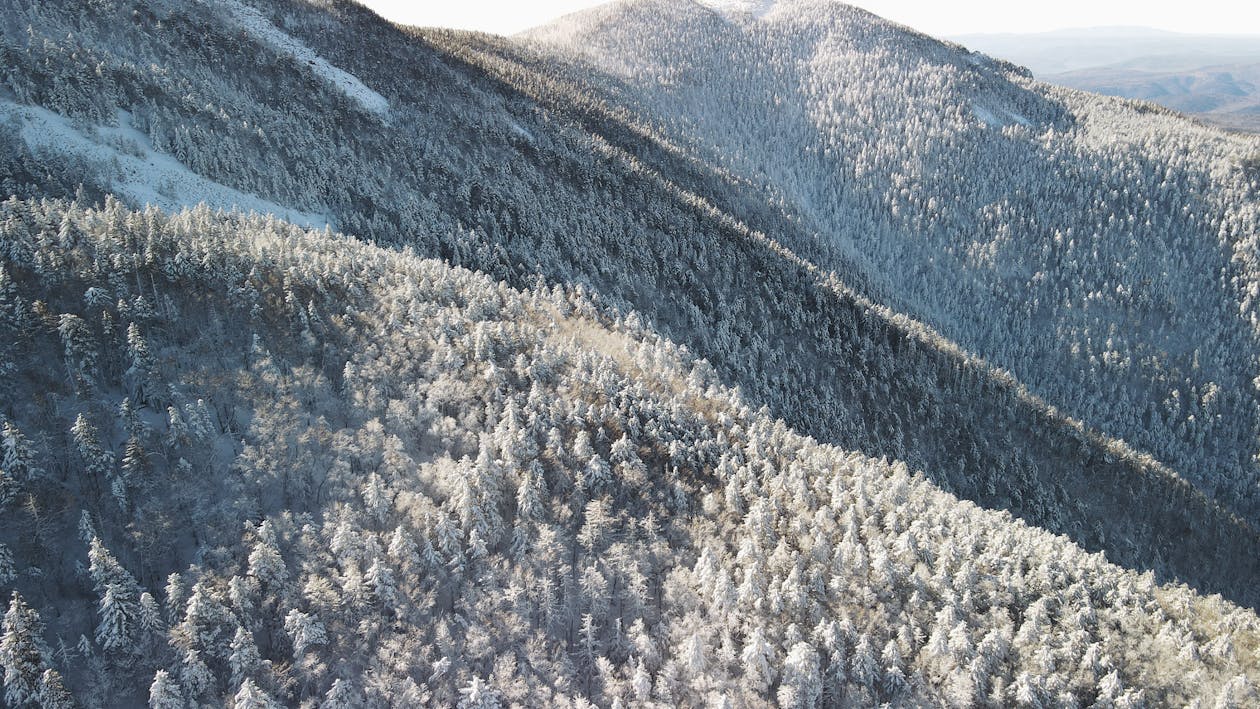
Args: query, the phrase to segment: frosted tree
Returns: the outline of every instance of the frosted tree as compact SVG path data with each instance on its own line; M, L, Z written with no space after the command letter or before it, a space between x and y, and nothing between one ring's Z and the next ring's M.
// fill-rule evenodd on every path
M890 639L886 644L881 654L881 660L883 667L881 683L881 690L884 696L891 701L896 699L907 689L908 684L903 665L900 649L895 639Z
M18 480L6 468L0 468L0 508L3 508L16 499L22 487Z
M230 672L230 682L232 686L238 686L246 679L252 678L262 665L262 660L251 633L242 627L238 626L231 642L228 660L228 665Z
M342 678L337 678L326 693L320 705L321 708L334 709L341 707L354 706L358 700L355 692L351 684Z
M860 686L869 689L873 688L877 675L877 661L871 646L869 638L866 634L862 634L854 648L850 661L850 678Z
M234 696L232 704L232 709L277 709L280 705L250 679L245 679Z
M99 601L99 609L100 621L96 630L96 642L108 653L132 652L136 649L134 645L135 634L138 624L138 606L133 599L129 598L126 590L116 583L107 583Z
M213 673L202 658L200 651L195 648L189 648L184 654L183 660L180 670L180 684L184 694L190 701L196 701L210 692L216 687L216 681Z
M112 455L101 447L97 430L81 412L76 418L70 431L86 470L96 481L103 482L112 476L114 463Z
M501 706L497 692L491 687L478 677L473 677L469 684L459 690L460 699L458 705L459 709L497 709Z
M294 658L299 658L311 647L327 643L326 627L313 615L294 609L285 616L284 626L292 641Z
M158 670L149 688L149 709L183 709L186 705L179 683L173 679L166 670Z
M797 642L789 651L785 660L777 696L779 705L786 707L814 707L822 694L822 680L820 675L818 654L812 646L804 642Z
M125 374L136 380L139 386L145 385L154 374L157 365L147 342L141 333L138 325L133 322L128 325L126 336L127 347L130 360L128 369ZM140 401L146 401L142 395L136 395Z
M404 569L416 567L422 562L417 545L414 538L406 528L398 525L390 536L390 542L387 549L390 557Z
M755 626L746 640L740 658L745 669L744 677L754 691L761 693L765 692L774 678L772 668L773 650L767 640L761 627Z
M1213 704L1213 709L1239 709L1250 706L1255 706L1260 697L1260 692L1256 691L1255 687L1248 679L1246 675L1239 675L1226 682L1217 695Z
M66 687L60 673L53 669L49 668L44 670L40 680L38 699L40 709L72 709L77 705L73 697Z
M274 592L282 588L288 577L288 571L284 561L279 551L277 541L274 530L269 520L264 520L257 530L257 538L248 559L249 565L249 573L267 586L270 591Z
M373 559L363 579L373 596L387 608L392 608L396 604L398 597L397 583L394 571L386 560L378 556L377 558Z
M16 707L37 703L45 664L41 646L42 625L37 612L26 604L22 597L15 591L12 595L9 606L3 620L3 635L0 639L0 663L4 671L5 702Z
M139 618L141 614L140 603L141 590L135 579L113 556L98 538L93 538L89 547L89 571L98 596L98 611L100 619L96 632L97 643L110 652L132 649Z
M71 314L63 314L59 317L58 329L62 342L66 368L72 382L81 388L91 386L94 381L96 370L97 345L95 339L86 323L78 316Z
M141 592L139 602L138 625L141 630L151 635L159 635L165 630L166 624L162 616L162 608L150 592Z
M26 437L11 421L5 420L0 428L0 442L3 448L0 458L0 468L17 483L30 481L42 476L43 472L36 462L34 450L30 442ZM3 491L0 489L0 500L3 500Z

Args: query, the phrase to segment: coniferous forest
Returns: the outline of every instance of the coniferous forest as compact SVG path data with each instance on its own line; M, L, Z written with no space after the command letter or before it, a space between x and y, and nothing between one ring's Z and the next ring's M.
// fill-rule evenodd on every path
M0 11L0 707L866 707L1255 707L1260 695L1260 138L1225 132L1150 104L1101 97L1035 82L1026 70L828 0L750 3L620 0L514 37L392 25L350 0L13 0Z

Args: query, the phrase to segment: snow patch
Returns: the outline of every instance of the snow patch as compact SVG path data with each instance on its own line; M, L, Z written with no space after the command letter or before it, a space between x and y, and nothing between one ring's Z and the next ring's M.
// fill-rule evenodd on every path
M1000 119L993 110L988 109L982 106L973 104L972 109L975 116L989 127L1000 128L1013 123L1017 123L1024 126L1030 126L1033 124L1027 118L1017 113L1007 110L999 111L1007 118L1004 120Z
M972 105L973 112L978 119L990 127L1001 127L1002 124L992 112L985 108L977 105Z
M530 143L535 143L537 140L533 133L515 121L508 118L508 126L511 131Z
M728 16L750 16L759 19L768 14L776 4L777 0L699 0L701 4Z
M217 0L212 4L225 8L233 19L244 29L256 38L298 62L307 64L315 73L353 100L357 102L367 111L382 116L388 113L389 103L387 99L364 84L355 76L331 64L299 40L277 28L258 10L237 0Z
M335 228L329 216L295 210L213 181L195 173L172 156L155 151L146 135L132 126L128 112L119 111L119 126L89 126L83 129L75 127L67 118L41 107L21 105L0 98L0 122L11 122L16 125L21 138L36 155L58 154L75 156L103 167L112 178L111 188L121 197L139 206L150 204L170 212L204 203L212 208L269 214L306 228Z

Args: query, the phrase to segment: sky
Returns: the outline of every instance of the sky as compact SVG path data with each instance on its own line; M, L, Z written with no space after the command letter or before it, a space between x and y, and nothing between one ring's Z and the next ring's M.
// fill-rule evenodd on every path
M1000 32L1033 32L1057 29L1116 25L1143 26L1191 33L1260 34L1260 3L1253 0L1202 0L1169 2L1165 0L1044 0L1029 2L1018 0L849 0L850 4L861 6L879 15L936 36ZM567 13L600 4L602 0L359 0L386 18L406 24L452 27L510 34L545 22Z

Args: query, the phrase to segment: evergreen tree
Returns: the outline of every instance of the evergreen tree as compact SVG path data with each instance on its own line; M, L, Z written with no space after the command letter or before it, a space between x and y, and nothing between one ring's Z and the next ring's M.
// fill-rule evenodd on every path
M38 703L45 662L41 648L43 630L38 613L27 605L21 595L14 591L9 606L3 620L3 635L0 639L0 664L4 671L5 700L10 706L17 707Z
M230 682L232 686L238 686L246 679L253 678L263 663L254 641L252 634L239 625L236 630L230 646L231 652L228 658L228 664L231 673Z
M250 679L245 679L234 697L232 705L233 709L276 709L280 706L266 692L261 689Z
M66 688L60 674L55 670L50 668L45 670L41 676L38 701L41 709L72 709L77 705L72 696Z
M158 670L149 688L149 709L183 709L186 705L179 683L174 680L166 670Z

